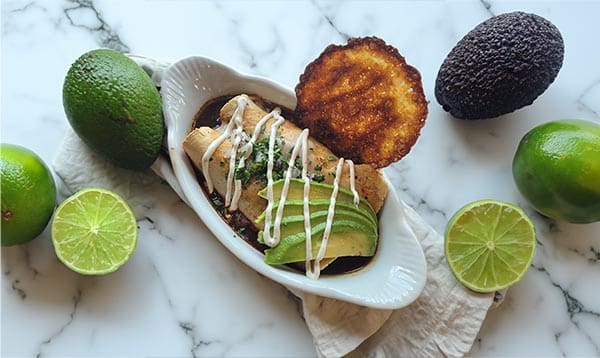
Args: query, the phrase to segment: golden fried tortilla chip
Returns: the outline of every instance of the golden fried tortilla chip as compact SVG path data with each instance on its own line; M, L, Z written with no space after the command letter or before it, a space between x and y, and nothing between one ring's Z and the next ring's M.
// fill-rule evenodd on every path
M407 64L396 48L388 45L381 39L374 37L349 39L347 46L329 45L318 58L307 66L295 90L298 102L296 110L300 127L309 128L311 135L324 144L338 156L350 159L357 163L370 163L379 168L384 167L400 159L407 154L416 141L427 116L427 104L422 87L420 72Z

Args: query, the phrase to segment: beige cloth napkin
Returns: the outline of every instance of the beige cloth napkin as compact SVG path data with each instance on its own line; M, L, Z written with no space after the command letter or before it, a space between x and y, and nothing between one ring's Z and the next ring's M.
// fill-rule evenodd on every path
M409 225L422 245L428 263L428 276L424 291L416 301L407 307L397 310L377 310L314 295L294 292L302 300L302 309L306 323L313 337L315 347L319 355L327 357L336 357L349 354L357 357L368 356L413 357L462 356L469 351L493 302L494 294L476 294L463 287L453 276L444 259L443 239L413 210L402 202ZM54 171L62 180L68 192L74 192L86 187L99 186L108 188L120 194L132 207L137 217L143 217L144 210L160 199L165 190L164 180L179 194L179 186L168 162L163 157L153 165L152 169L158 176L148 172L140 173L116 168L94 153L69 129L53 162ZM144 68L158 85L165 64L139 57L131 56Z

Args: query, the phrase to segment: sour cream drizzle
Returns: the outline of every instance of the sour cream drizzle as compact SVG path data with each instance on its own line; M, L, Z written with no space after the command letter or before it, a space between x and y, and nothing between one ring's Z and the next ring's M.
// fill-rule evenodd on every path
M272 211L274 206L273 179L274 152L277 130L285 120L280 114L281 110L277 108L263 117L256 125L252 136L240 149L240 144L243 138L248 136L243 132L243 115L249 100L246 95L240 95L237 100L237 107L224 132L209 145L202 158L202 170L210 194L214 191L214 185L210 176L209 165L210 160L216 150L228 137L232 144L227 177L225 203L232 211L237 210L242 188L241 180L235 178L235 163L238 152L241 152L238 168L245 168L246 160L252 154L253 146L268 120L276 119L270 128L268 153L267 174L267 203L263 233L263 239L266 245L273 247L279 244L280 240L281 223L286 200L296 159L300 155L302 164L301 177L304 183L303 194L303 205L304 227L306 238L306 275L310 278L317 279L320 275L320 263L325 255L335 213L335 205L339 188L340 179L344 164L348 165L350 190L353 194L353 205L359 205L360 198L355 188L355 175L354 164L351 160L339 159L337 165L325 226L320 247L316 257L312 258L312 239L309 202L310 194L310 179L307 174L308 160L308 145L309 129L304 129L294 144L288 164L273 226L273 233L271 234Z
M233 118L230 122L235 122L235 129L232 134L232 147L230 151L229 170L227 176L226 184L226 188L225 205L230 206L232 199L232 188L234 183L235 173L235 164L239 146L242 138L243 130L243 110L238 112L238 115Z
M349 170L349 176L350 190L353 194L353 205L358 206L360 202L360 198L358 193L355 188L355 175L354 164L352 160L347 160L345 161L348 166Z
M333 189L331 194L325 228L323 234L320 248L314 261L314 265L310 265L310 263L307 259L307 265L306 275L311 278L316 279L320 276L320 261L324 258L332 226L335 213L335 206L338 190L339 192L339 183L344 163L344 158L339 158L336 169L336 173L333 184ZM308 235L307 237L307 242L310 241ZM350 163L349 166L353 167Z
M270 173L271 171L270 179L272 183L273 152L274 142L277 129L283 122L284 118L280 116L281 111L279 108L275 108L274 110L266 115L257 122L252 136L250 139L240 150L242 154L238 165L238 169L242 169L245 168L245 161L251 154L253 150L253 145L256 141L261 133L264 126L269 119L273 118L276 120L271 127L269 145L269 154L268 169L270 166ZM236 178L234 192L230 208L233 212L238 209L238 203L241 196L242 184L241 180L237 179ZM270 197L273 198L272 189L271 191ZM270 221L270 214L269 216L269 223Z
M271 235L269 227L265 219L265 230L263 230L263 238L266 245L273 247L279 243L280 239L280 230L284 207L288 192L295 161L300 151L302 150L301 160L302 162L302 178L305 182L303 196L306 201L307 199L310 188L310 182L306 174L307 161L308 129L304 129L301 134L297 139L295 143L289 160L288 167L285 174L284 181L278 206L274 222L273 235ZM306 210L304 210L305 228L307 219L310 221L310 213L307 214ZM273 182L267 182L267 191L272 190ZM269 155L271 155L272 149L270 145L269 150ZM267 175L269 175L269 171L272 172L272 168L268 169ZM269 212L270 207L267 207L267 215Z
M209 162L217 148L228 138L233 143L232 133L238 121L240 124L240 128L243 118L243 113L248 103L248 97L245 95L240 95L237 100L237 107L233 115L224 132L209 145L202 158L202 173L204 174L209 193L213 194L214 186L209 170ZM227 188L227 192L229 192L229 186L231 170L229 171L227 181L228 183ZM230 167L235 166L235 161L230 161ZM226 203L227 206L230 203Z
M265 223L263 231L263 238L267 243L267 239L270 243L272 240L270 237L270 229L272 218L272 209L274 204L273 181L274 150L276 133L278 128L284 121L283 117L279 117L275 123L271 127L270 132L268 152L267 173L267 198L268 204L265 213Z

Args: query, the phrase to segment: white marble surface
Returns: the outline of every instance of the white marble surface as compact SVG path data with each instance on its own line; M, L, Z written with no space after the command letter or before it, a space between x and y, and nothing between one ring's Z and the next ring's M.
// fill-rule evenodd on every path
M190 55L206 55L246 72L267 76L293 87L304 68L329 43L341 43L349 36L378 35L398 48L410 64L420 69L431 112L418 143L407 157L387 170L403 199L441 233L449 217L463 204L479 198L494 198L518 203L532 216L538 231L538 249L533 266L523 280L509 291L502 307L491 311L471 352L472 356L600 356L600 224L574 225L549 221L534 213L517 191L509 168L519 138L536 124L559 118L581 118L600 122L600 49L598 45L600 2L502 2L498 1L440 2L235 1L1 1L1 141L28 146L50 164L68 124L62 109L61 89L64 76L72 61L87 50L103 46L170 61ZM167 189L154 192L144 220L140 220L140 243L134 256L122 270L104 277L84 277L69 271L55 259L48 231L27 245L2 249L1 356L314 356L311 338L291 297L283 288L255 274L229 254L213 237L197 237L194 230L204 224ZM497 120L468 122L451 119L434 100L433 87L437 71L446 54L465 33L491 15L516 10L534 12L549 19L561 30L565 43L565 63L554 84L533 105Z

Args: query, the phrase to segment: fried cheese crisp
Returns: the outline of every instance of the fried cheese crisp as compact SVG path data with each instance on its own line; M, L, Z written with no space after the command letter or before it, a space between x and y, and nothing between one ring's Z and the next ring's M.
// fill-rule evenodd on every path
M376 37L351 38L346 45L329 45L318 58L307 66L295 90L298 102L296 110L300 127L309 128L311 135L323 143L338 156L351 159L356 163L368 163L380 168L397 161L407 154L416 141L428 113L427 105L422 86L420 73L414 68L407 64L396 48L386 44L383 40Z

